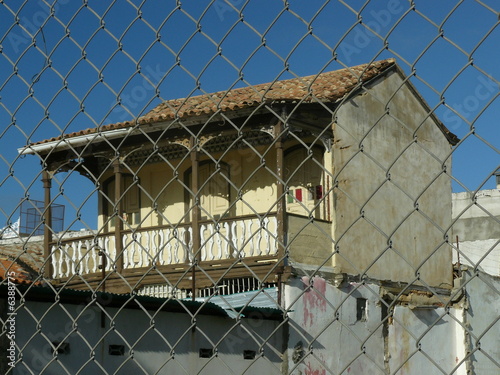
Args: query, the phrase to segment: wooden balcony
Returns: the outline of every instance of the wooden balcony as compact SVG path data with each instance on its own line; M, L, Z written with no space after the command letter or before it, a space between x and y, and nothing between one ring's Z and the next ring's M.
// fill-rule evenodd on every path
M53 175L73 160L65 153L51 156L50 168L44 171L44 258L47 265L43 270L45 277L74 288L95 288L129 292L147 285L168 284L187 289L197 289L212 285L222 278L252 277L275 284L293 249L299 263L318 264L319 254L331 256L330 228L319 228L319 221L330 220L331 198L324 195L331 183L328 171L332 170L330 151L331 134L321 138L308 126L300 131L300 143L297 136L291 136L289 123L275 120L274 116L263 118L241 132L232 128L210 128L196 136L191 132L174 129L166 134L156 134L162 138L159 151L148 146L150 138L141 133L128 138L122 151L126 157L116 157L116 147L103 141L99 157L91 153L84 154L80 172L99 185L98 232L71 238L65 234L57 239L52 230L51 203L51 182ZM225 219L204 220L211 215ZM292 219L293 214L306 219ZM172 219L175 225L164 225Z
M213 284L210 279L217 279L221 277L244 277L251 276L266 277L277 266L279 243L277 215L273 214L245 216L214 221L202 221L198 223L200 243L198 251L193 248L193 228L192 223L169 226L142 228L134 230L124 230L121 234L122 248L121 255L117 253L116 238L115 233L107 233L68 238L63 237L56 243L51 243L50 250L51 278L76 288L90 283L94 286L119 291L124 291L144 285L169 282L183 288L200 287Z

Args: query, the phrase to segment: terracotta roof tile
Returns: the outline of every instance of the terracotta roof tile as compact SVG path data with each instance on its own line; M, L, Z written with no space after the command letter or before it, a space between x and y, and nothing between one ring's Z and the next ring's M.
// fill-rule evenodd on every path
M357 87L360 81L365 82L377 76L396 63L393 58L376 62L310 76L267 83L225 91L179 99L169 100L160 104L145 115L140 117L135 121L127 121L103 126L99 128L91 128L34 143L32 145L50 142L73 137L135 126L137 124L149 124L171 120L178 118L183 119L204 115L209 115L219 111L223 112L246 108L254 107L264 103L279 101L301 101L307 103L318 101L325 102L336 102Z
M0 280L5 280L9 279L17 284L32 284L34 279L33 270L28 270L15 261L5 258L0 258ZM40 282L36 282L33 284L37 285L41 283Z

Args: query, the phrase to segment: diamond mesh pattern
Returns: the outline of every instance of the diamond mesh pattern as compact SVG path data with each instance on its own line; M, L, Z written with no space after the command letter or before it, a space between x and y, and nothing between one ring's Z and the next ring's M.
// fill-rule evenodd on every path
M209 0L198 2L51 0L0 1L0 193L0 237L0 370L7 374L397 374L491 374L500 372L499 278L500 274L500 146L495 114L499 109L498 42L499 6L495 1L463 0L437 4L427 1L315 1ZM30 226L21 225L30 212Z

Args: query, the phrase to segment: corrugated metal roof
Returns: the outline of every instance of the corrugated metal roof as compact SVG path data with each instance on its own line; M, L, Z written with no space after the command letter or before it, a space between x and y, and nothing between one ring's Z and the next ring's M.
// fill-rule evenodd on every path
M277 288L265 288L265 289L226 295L198 298L196 298L196 301L201 302L209 301L209 302L217 305L226 311L228 315L235 318L239 314L244 316L249 313L254 311L269 312L281 314L280 306L278 304L278 293Z
M46 302L53 302L75 304L80 304L84 302L88 304L97 303L109 307L114 307L134 309L141 309L143 308L156 311L160 310L170 312L222 316L227 316L234 318L238 315L232 311L223 308L219 305L210 301L198 301L158 298L154 297L125 294L118 294L102 292L76 290L67 288L57 289L53 287L43 286L32 286L20 284L16 287L26 300ZM282 318L281 310L254 306L244 309L244 313L252 311L259 312L263 318L274 320L278 320ZM6 297L7 284L5 283L0 286L0 292ZM242 308L238 309L234 309L238 311Z

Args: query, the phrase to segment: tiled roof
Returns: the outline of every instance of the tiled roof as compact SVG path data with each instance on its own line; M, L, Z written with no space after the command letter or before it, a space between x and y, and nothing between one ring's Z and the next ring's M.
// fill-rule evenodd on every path
M140 124L150 124L182 118L183 119L213 114L219 111L225 112L258 106L263 103L282 101L301 101L307 103L318 101L325 102L335 102L341 99L358 86L360 82L366 82L379 75L387 69L395 64L394 58L371 63L310 76L273 82L203 95L180 99L169 100L160 104L145 115L140 117L135 121L127 121L103 126L99 128L91 128L38 142L33 144L38 144L85 135L130 127Z
M33 282L34 278L33 272L25 267L22 266L18 263L12 260L2 257L0 260L0 280L9 280L17 284L30 284ZM39 282L35 282L35 284L39 284Z
M0 240L0 259L18 259L18 262L34 272L38 273L44 262L43 251L43 236L34 236L28 239L21 237L4 240Z
M302 101L307 103L316 101L327 102L334 102L342 98L359 84L359 81L365 82L378 75L388 67L395 64L394 58L377 62L370 65L367 64L300 78L279 81L236 89L229 91L224 91L183 99L172 100L162 103L140 119L140 123L147 123L168 120L178 117L189 117L216 113L220 108L222 112L241 108L254 107L264 102L283 101Z

